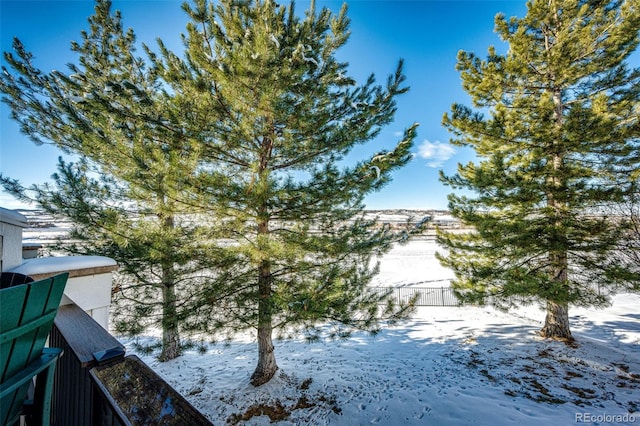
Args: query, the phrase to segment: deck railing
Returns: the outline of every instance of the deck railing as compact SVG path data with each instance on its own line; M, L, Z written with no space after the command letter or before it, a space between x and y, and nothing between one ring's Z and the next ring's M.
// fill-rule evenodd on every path
M124 347L90 316L75 304L60 306L49 341L49 346L63 348L64 353L56 368L52 406L52 425L76 426L164 425L212 425L209 421L149 367L134 356L126 356Z

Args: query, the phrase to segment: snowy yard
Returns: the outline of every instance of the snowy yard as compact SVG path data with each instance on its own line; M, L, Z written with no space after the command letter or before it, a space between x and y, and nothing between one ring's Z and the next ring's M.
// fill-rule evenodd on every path
M514 424L524 425L590 423L640 423L640 295L617 295L612 306L603 310L571 309L570 316L577 347L539 339L535 333L541 326L545 314L534 306L506 314L489 308L420 307L410 321L385 330L376 337L361 333L346 341L306 343L302 340L276 341L276 356L281 370L270 383L257 389L248 383L256 362L256 346L250 337L232 343L206 346L206 354L194 348L178 359L161 364L151 355L138 355L216 424L273 425L270 415L277 425L481 425ZM445 280L451 276L434 261L435 242L417 241L395 249L382 260L380 280L388 285L405 286L425 281ZM136 339L142 345L153 341L153 336ZM135 353L133 340L127 340L128 353Z
M406 244L394 246L380 261L380 272L372 281L371 286L415 287L448 287L453 275L452 271L440 265L435 256L436 251L442 251L433 239L418 239Z

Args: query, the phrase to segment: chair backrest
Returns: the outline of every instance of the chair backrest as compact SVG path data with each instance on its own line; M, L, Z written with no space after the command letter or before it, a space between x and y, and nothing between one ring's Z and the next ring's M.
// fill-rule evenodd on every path
M0 383L4 383L42 355L44 345L53 324L68 277L68 272L56 276L25 284L0 289ZM20 390L13 396L14 402L10 403L13 408L15 401L20 401L25 398L28 387L28 382L27 386ZM8 408L3 397L1 410L4 417Z
M29 283L34 281L34 279L26 275L18 273L8 272L0 272L0 289L9 287L21 284Z

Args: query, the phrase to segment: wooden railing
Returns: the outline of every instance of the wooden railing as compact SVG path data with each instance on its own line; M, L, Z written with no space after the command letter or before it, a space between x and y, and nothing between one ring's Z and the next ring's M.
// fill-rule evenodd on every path
M167 383L137 357L126 356L125 347L75 304L60 306L49 340L49 346L63 348L64 354L57 366L52 405L52 425L68 426L149 425L212 425L209 421Z

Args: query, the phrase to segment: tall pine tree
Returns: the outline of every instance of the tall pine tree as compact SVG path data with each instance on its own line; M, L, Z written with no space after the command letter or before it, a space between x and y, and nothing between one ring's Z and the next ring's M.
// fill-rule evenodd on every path
M346 6L336 15L326 9L316 11L313 1L303 17L297 16L293 3L283 7L272 1L200 0L183 7L192 19L186 38L187 56L184 60L165 50L157 65L182 103L181 112L198 117L199 126L193 133L198 135L204 160L192 185L193 205L226 219L222 226L229 248L243 272L229 281L227 294L234 295L211 312L212 327L232 333L247 328L257 331L258 363L251 380L255 386L270 381L277 369L272 332L285 333L302 328L313 338L318 336L317 322L335 323L335 335L346 336L353 329L376 330L382 317L398 317L405 308L380 305L386 298L366 292L366 286L377 269L371 265L372 256L387 251L395 236L363 216L363 197L389 183L391 172L408 163L416 126L411 126L396 147L350 165L343 161L354 146L373 140L394 117L396 97L406 91L401 62L385 86L376 84L373 76L362 86L347 76L347 64L338 61L334 53L348 41Z
M335 53L349 38L345 6L337 16L326 9L317 12L313 6L300 18L291 4L282 7L271 1L224 1L214 4L201 0L183 6L191 19L185 38L186 56L178 56L159 43L159 54L145 47L146 59L136 58L134 33L122 31L119 15L110 16L108 1L99 1L91 29L81 45L72 45L81 58L69 75L59 72L44 75L31 64L31 55L16 41L17 56L6 56L13 72L3 75L0 88L25 132L38 142L52 142L82 159L75 164L61 163L55 188L35 187L37 200L53 212L66 214L79 224L77 236L99 243L89 250L115 256L137 280L133 309L143 319L163 296L165 345L177 339L179 329L192 329L230 337L242 330L255 329L258 343L258 364L251 380L256 386L270 381L277 369L272 334L286 335L302 329L313 339L323 335L319 323L333 325L331 336L346 337L354 328L377 332L383 319L397 319L408 312L408 306L395 306L386 295L369 294L365 288L377 270L371 259L389 249L397 235L364 217L363 197L390 182L392 172L408 163L417 125L410 126L396 147L357 162L345 160L354 146L371 141L394 118L396 96L406 92L401 62L385 85L377 85L373 76L362 86L346 75L347 65L336 60ZM20 185L5 176L5 186L24 194ZM171 358L180 351L168 349L163 358Z
M14 43L15 54L4 53L11 72L6 67L0 81L0 89L22 131L37 143L52 143L79 159L74 163L60 162L53 186L42 185L27 189L6 176L2 177L5 188L22 197L30 196L49 213L70 218L75 225L71 237L75 244L66 244L63 248L77 254L100 254L115 258L120 266L120 284L115 299L119 307L113 310L120 330L137 333L149 326L159 326L163 331L161 360L176 358L181 351L181 331L195 331L200 321L195 309L202 300L203 288L215 281L203 272L215 268L216 257L210 255L212 249L203 238L210 232L186 216L188 209L181 201L176 183L190 175L198 164L198 149L190 143L170 95L162 92L162 79L145 60L136 56L135 33L123 30L120 13L111 14L109 1L98 1L87 32L82 32L82 41L71 45L79 60L66 73L58 71L45 73L36 68L29 53L18 39Z
M476 110L455 103L443 123L456 137L453 141L456 145L473 147L479 160L459 167L456 176L443 176L443 181L453 187L472 190L476 196L450 195L451 213L473 228L473 232L463 234L439 233L439 242L449 249L449 255L440 257L443 264L452 268L456 275L453 286L466 301L477 302L491 297L496 304L507 307L517 300L538 300L546 304L546 319L540 334L546 337L572 340L568 312L569 305L603 305L608 299L596 289L619 284L630 278L629 271L614 253L620 238L625 235L624 224L602 214L604 206L622 201L630 187L619 182L621 173L638 166L630 163L638 144L640 69L628 69L625 61L637 47L640 24L640 10L636 1L614 0L530 0L526 17L521 19L496 16L496 31L510 48L503 56L492 47L484 61L472 53L459 52L457 68L461 73L464 90L470 95Z

